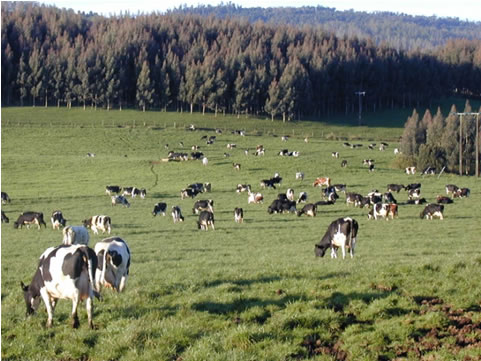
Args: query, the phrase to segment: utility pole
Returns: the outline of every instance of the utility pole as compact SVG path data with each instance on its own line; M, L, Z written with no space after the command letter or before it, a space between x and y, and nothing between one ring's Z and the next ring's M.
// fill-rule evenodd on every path
M366 91L359 91L355 92L359 97L359 110L358 121L358 125L361 126L361 122L362 106L362 100L361 96L365 96Z
M480 151L479 144L479 118L480 112L472 112L468 113L451 113L460 116L459 141L459 174L462 175L462 130L463 116L476 116L476 140L475 138L476 144L476 156L475 160L476 166L476 177L479 177L479 149Z

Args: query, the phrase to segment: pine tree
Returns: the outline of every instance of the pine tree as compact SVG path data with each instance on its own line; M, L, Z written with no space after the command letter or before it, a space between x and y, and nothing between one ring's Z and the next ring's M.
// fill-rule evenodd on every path
M457 111L455 105L452 105L450 112L446 120L446 125L443 134L441 144L442 148L445 150L448 170L451 172L455 172L459 170L459 117L456 115Z
M401 140L401 152L407 156L413 156L417 155L418 151L418 145L416 141L417 130L419 126L419 116L415 108L412 114L408 119L404 127L403 134Z
M426 142L428 145L442 147L442 136L444 131L445 125L445 119L441 111L440 107L438 107L437 112L432 121L430 125L428 125L426 132Z
M138 106L145 112L146 106L153 103L153 95L154 91L152 85L151 85L149 64L148 64L147 60L143 60L142 67L137 79L137 89L136 98Z
M36 105L36 99L40 94L44 86L44 79L45 71L42 54L36 45L29 57L29 63L30 73L28 77L28 82L30 86L30 92L32 96L33 103L32 104L34 108Z
M268 99L266 100L265 109L271 116L271 121L274 121L274 119L279 113L280 115L280 103L281 99L280 88L278 82L274 79L269 86L268 95Z

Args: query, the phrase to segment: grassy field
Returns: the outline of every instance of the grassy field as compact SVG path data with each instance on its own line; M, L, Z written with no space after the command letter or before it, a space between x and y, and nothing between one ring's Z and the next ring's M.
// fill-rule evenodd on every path
M29 108L2 108L1 161L2 190L8 193L13 202L2 206L11 223L1 225L2 360L453 360L481 360L481 295L480 182L477 178L445 174L438 176L407 175L392 167L394 147L403 130L399 127L360 127L312 122L285 123L253 118L214 117L210 115L151 112ZM104 301L95 301L94 330L88 328L84 304L79 308L80 329L70 328L70 301L60 301L56 309L53 328L45 329L46 311L42 304L34 316L27 318L19 281L30 282L39 256L46 248L61 243L61 231L12 228L19 213L30 210L43 212L46 219L59 208L71 225L80 225L82 220L98 213L112 216L113 232L128 243L132 253L131 273L124 293L103 292ZM310 202L321 200L320 191L311 186L317 176L330 176L334 183L347 183L348 190L365 194L374 189L385 191L387 183L422 183L422 196L433 202L449 182L471 189L471 197L446 205L444 221L419 219L423 206L400 205L399 218L389 222L367 220L367 210L346 206L343 193L335 205L320 208L316 218L286 214L268 215L267 208L278 193L292 187L296 193L307 191ZM334 219L347 216L355 218L360 226L355 258L351 259L314 258L314 246ZM136 186L148 189L146 199L133 198L131 208L111 207L105 185ZM216 231L199 232L191 209L195 199L215 200ZM206 168L198 161L161 163L167 155L167 149L191 153L190 147L197 143L210 161ZM153 205L159 201L181 206L186 222L174 224L170 216L152 217ZM179 191L194 182L211 182L213 192L182 200ZM247 183L265 195L264 205L247 204L247 195L235 193L237 183ZM259 181L273 176L276 171L284 178L279 190L260 190ZM367 149L369 142L387 141L390 147L384 152ZM200 137L214 134L215 127L224 130L209 147ZM244 208L245 224L234 223L233 208ZM277 156L283 148L300 151L299 158ZM375 159L376 170L370 174L361 161L367 158ZM267 148L264 158L251 155L258 143ZM364 144L359 150L342 147L344 140ZM305 181L294 180L297 170L306 173ZM406 202L407 194L403 192L394 195L400 203ZM365 119L368 124L381 124L379 116ZM236 129L246 130L246 138L230 133ZM91 246L104 237L91 234ZM234 171L232 162L241 163L241 172ZM185 130L190 123L198 126L196 131ZM227 143L237 143L236 149L226 149ZM340 159L331 158L332 151L340 152ZM290 141L282 142L281 135L291 135ZM346 168L339 167L342 159L349 161ZM87 152L96 153L94 158L86 157Z

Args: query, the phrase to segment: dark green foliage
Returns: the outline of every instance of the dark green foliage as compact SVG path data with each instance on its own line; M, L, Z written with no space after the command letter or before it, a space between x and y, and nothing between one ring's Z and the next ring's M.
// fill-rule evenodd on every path
M422 144L419 148L419 154L417 160L417 166L421 172L428 167L435 167L437 172L440 172L443 167L447 165L446 157L446 153L444 148L434 145Z

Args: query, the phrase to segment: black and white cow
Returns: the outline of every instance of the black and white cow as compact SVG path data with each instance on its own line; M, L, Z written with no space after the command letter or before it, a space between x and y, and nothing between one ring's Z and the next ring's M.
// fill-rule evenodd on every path
M388 184L387 187L387 191L390 192L395 192L399 193L399 191L405 188L404 185L400 184Z
M436 173L436 168L434 167L428 166L423 172L422 174L425 175L435 175Z
M445 186L446 194L449 195L454 196L454 195L459 189L459 187L453 184L448 184Z
M414 175L416 172L416 167L414 166L410 166L412 167L406 167L405 170L406 174Z
M420 198L420 188L415 188L417 189L412 189L408 191L408 199L416 199Z
M11 201L11 200L7 193L2 191L1 194L2 205L3 204L10 203Z
M420 189L421 188L421 184L419 183L412 183L405 186L405 190L408 191L416 189Z
M89 218L83 221L83 225L87 228L89 228L95 233L93 234L98 234L99 230L103 233L107 232L109 235L111 232L111 219L109 216L101 215L96 215L94 216Z
M188 197L193 198L199 194L200 193L201 193L198 189L188 188L181 190L181 199L187 198Z
M345 248L348 248L350 252L351 258L353 258L356 239L359 227L357 221L351 218L347 217L345 218L340 218L332 222L329 226L325 234L319 243L315 245L315 255L320 257L324 256L327 249L331 247L331 258L337 258L337 248L342 248L343 260L345 257Z
M265 179L260 182L260 186L263 188L271 188L276 189L275 184L276 184L274 180L272 179Z
M332 152L331 154L333 158L339 158L339 152Z
M416 205L423 204L427 203L427 200L424 198L420 198L418 199L411 199L407 200L406 204L411 205L415 204Z
M346 184L336 184L332 185L332 186L336 192L343 192L345 195L346 191Z
M354 204L354 206L359 206L361 203L361 201L364 197L360 194L352 192L348 192L347 194L346 192L346 203L347 205L352 204Z
M283 200L275 199L268 208L268 212L269 214L278 213L296 213L296 202L287 200Z
M145 198L147 193L145 189L134 188L132 192L132 198L139 196L143 199Z
M374 204L371 210L368 214L368 219L373 219L377 220L379 218L383 218L387 220L388 220L389 204L385 203L377 203L375 204Z
M119 194L121 192L122 188L119 186L113 185L115 186L109 185L107 185L106 188L106 193L109 195L113 194L111 193Z
M160 203L155 204L152 212L153 216L158 216L156 215L162 214L164 217L167 208L167 204L163 202L158 202Z
M1 222L4 223L9 223L9 219L6 215L4 211L2 209L1 214Z
M305 203L306 202L308 197L306 192L300 192L299 195L297 202L297 204L301 203Z
M253 203L257 204L262 203L264 198L262 194L259 192L253 192L249 191L248 202L248 204Z
M432 204L428 204L420 214L420 218L422 219L424 218L433 220L433 217L437 217L443 220L443 217L444 205L440 204L436 204L430 203Z
M184 217L182 215L181 210L179 206L172 206L172 211L171 213L173 218L173 222L175 223L179 222L183 222L184 221Z
M294 201L295 193L294 195L294 190L292 188L288 188L286 192L287 199L291 201Z
M21 286L23 291L26 304L27 315L33 314L38 306L41 297L46 307L48 315L46 326L51 327L53 323L53 316L55 305L59 299L68 299L72 300L72 326L76 329L79 325L79 321L77 313L77 307L79 302L86 300L86 307L89 327L93 329L93 298L98 295L94 282L97 265L97 258L95 252L85 245L73 245L67 246L64 245L56 247L52 247L46 250L39 259L39 263L36 271L31 283L27 286L21 281Z
M243 223L243 217L244 217L243 213L243 209L238 207L237 206L234 210L234 219L236 223Z
M297 216L299 216L299 218L302 214L306 214L307 216L316 217L317 207L315 204L309 203L308 203L299 211L297 212Z
M16 229L20 227L21 229L25 224L28 228L31 224L35 224L37 225L39 230L40 230L42 224L45 228L46 227L46 223L44 222L43 213L39 212L35 212L29 211L21 214L18 218L16 222L14 222L14 228Z
M460 198L469 197L470 193L470 189L468 188L460 188L453 194L453 198L459 197Z
M111 205L112 207L115 205L119 204L124 206L125 207L129 208L130 206L130 204L125 197L121 195L116 195L118 196L112 196L111 199Z
M341 165L341 167L347 167L347 160L342 160Z
M100 293L101 287L111 288L121 293L125 287L128 276L131 259L131 254L127 243L122 239L118 237L111 237L96 243L95 248L98 263L95 278L95 284L96 288Z
M396 204L398 203L391 192L385 192L383 196L385 202L388 203L392 203Z
M198 229L205 230L207 231L209 229L209 225L213 230L215 230L214 219L214 215L212 212L206 211L201 211L199 215L199 220L197 221L198 227Z
M84 226L68 226L63 228L62 232L63 236L62 244L67 245L79 244L84 245L88 245L89 241L89 234L87 228Z
M200 152L191 152L191 159L196 160L200 160L204 158L204 153Z
M251 190L251 186L248 184L238 184L236 190L237 193L245 192L249 192Z
M51 216L51 220L52 228L57 230L60 229L60 226L65 227L67 220L65 220L61 211L57 210L58 211L54 211Z
M192 210L193 214L198 214L202 211L208 211L212 213L214 212L213 208L214 204L214 201L210 199L208 200L202 200L196 201L194 205Z
M436 198L436 202L439 204L449 204L453 203L453 200L451 198L444 196L440 196L439 194Z

